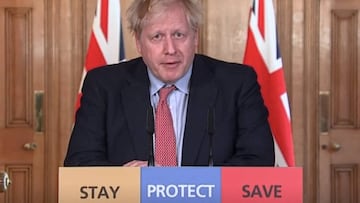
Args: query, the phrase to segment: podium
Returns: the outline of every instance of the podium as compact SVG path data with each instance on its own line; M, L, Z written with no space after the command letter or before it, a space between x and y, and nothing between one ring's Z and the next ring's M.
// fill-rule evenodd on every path
M146 167L142 168L136 167L59 167L59 203L110 203L114 202L121 203L200 203L233 203L237 202L246 203L303 203L303 179L302 168L298 167Z

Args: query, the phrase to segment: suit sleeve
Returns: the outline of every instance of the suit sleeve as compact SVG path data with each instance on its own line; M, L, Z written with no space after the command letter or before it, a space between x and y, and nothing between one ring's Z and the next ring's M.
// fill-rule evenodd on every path
M105 117L106 101L106 94L95 75L88 72L83 85L82 92L81 105L76 114L75 125L74 125L69 143L67 152L64 163L64 166L79 166L102 165L115 165L107 161L106 150Z
M248 68L252 71L247 71L240 89L236 95L236 119L237 129L234 148L235 148L233 155L227 161L224 165L256 166L274 166L275 158L273 137L270 128L268 121L268 111L264 104L261 94L255 71L251 68Z

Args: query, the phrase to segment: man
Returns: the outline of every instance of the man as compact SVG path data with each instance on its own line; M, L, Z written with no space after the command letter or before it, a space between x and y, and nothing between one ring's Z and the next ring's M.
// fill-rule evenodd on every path
M174 86L166 100L170 109L173 130L167 131L175 134L174 146L175 166L205 166L212 162L217 166L274 166L274 144L267 119L268 113L260 93L260 88L256 80L256 75L252 68L244 65L220 61L203 55L195 54L198 43L198 31L201 18L201 10L195 0L134 0L128 11L128 17L130 28L135 36L137 48L142 57L118 64L96 69L88 73L84 82L81 106L76 115L76 119L64 166L95 165L147 166L150 153L155 149L155 166L167 165L159 162L163 158L157 158L162 152L157 151L164 146L157 145L161 133L156 132L162 125L156 124L153 140L147 133L147 113L150 105L154 110L156 123L160 89L165 86ZM172 152L169 143L163 152Z

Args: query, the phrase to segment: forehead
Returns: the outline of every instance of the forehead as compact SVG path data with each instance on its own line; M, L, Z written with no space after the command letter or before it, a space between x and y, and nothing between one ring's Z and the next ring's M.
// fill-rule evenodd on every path
M143 23L142 27L145 28L151 26L159 26L157 27L173 25L174 26L190 26L184 7L181 3L171 3L173 4L159 6L157 7L153 7L144 20Z

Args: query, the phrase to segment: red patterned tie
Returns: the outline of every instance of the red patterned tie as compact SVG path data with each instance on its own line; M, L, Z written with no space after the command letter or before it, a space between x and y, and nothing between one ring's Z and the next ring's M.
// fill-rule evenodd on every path
M175 135L171 113L169 107L167 103L167 98L170 92L176 88L174 85L169 87L164 87L160 89L159 94L160 99L156 110L155 125L155 162L162 166L177 166L176 154L176 142Z

